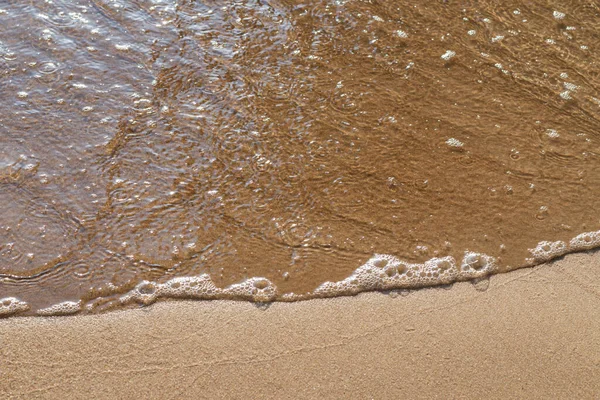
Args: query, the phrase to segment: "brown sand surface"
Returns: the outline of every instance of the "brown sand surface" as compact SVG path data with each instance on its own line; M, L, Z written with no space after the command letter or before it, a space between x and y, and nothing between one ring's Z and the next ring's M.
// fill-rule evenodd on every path
M2 398L176 399L181 398L377 398L600 398L600 253L574 254L550 264L491 277L488 288L485 284L457 283L450 289L426 289L395 297L377 292L351 297L273 305L264 310L245 302L165 302L151 307L90 316L43 318L15 318L0 320L0 393Z

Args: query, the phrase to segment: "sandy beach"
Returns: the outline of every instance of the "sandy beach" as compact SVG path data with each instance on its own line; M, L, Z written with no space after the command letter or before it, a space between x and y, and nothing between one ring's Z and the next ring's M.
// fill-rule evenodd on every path
M488 282L455 284L452 288L434 288L399 294L368 293L353 297L275 304L263 310L250 303L225 301L203 302L164 302L150 307L92 316L5 319L0 321L1 354L0 397L13 399L116 398L178 399L183 398L504 398L599 398L600 386L600 252L569 255L553 263L491 277Z
M0 2L0 370L0 399L600 399L600 80L600 2L522 1L177 1L2 1ZM335 297L375 288L419 288L436 287ZM556 259L551 263L509 272L516 267Z

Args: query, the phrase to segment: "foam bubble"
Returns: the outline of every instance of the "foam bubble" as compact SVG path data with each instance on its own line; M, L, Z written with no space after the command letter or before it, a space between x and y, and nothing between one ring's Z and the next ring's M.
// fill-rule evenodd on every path
M131 47L131 45L127 44L116 44L115 47L117 50L122 51L126 51L130 49Z
M258 277L259 278L250 278L241 283L232 285L223 290L224 294L236 298L240 298L260 302L268 302L274 300L277 294L277 290L274 284L267 279Z
M121 304L137 303L148 305L162 298L181 298L211 300L216 299L240 299L263 303L274 301L295 301L321 297L331 297L356 294L364 291L385 290L405 291L425 287L446 285L460 281L472 281L477 290L485 290L489 284L486 279L492 274L498 271L498 259L482 253L466 251L459 265L452 256L431 258L423 263L410 263L388 254L376 254L345 279L335 282L325 282L312 292L300 294L292 293L279 294L276 286L265 277L254 277L224 288L217 287L208 274L174 278L163 283L143 281L118 299ZM532 257L525 260L527 265L533 265L548 261L572 251L580 251L600 247L600 230L580 234L569 241L542 241L534 248L529 250ZM66 301L38 311L37 315L64 315L76 313L84 309L88 311L93 310L80 302ZM6 316L29 310L28 304L15 298L0 299L0 316Z
M314 291L314 295L320 297L330 297L341 295L355 294L363 291L401 289L410 289L431 286L449 284L460 280L464 280L487 276L496 270L496 263L495 258L477 253L467 252L460 269L453 257L433 258L422 264L410 264L402 261L391 255L377 254L360 267L350 276L342 281L334 282L325 282Z
M528 249L534 258L526 260L529 264L536 262L544 262L557 257L565 254L568 250L567 244L562 241L548 242L550 241L542 241L533 249Z
M178 297L204 299L212 299L217 297L221 291L212 281L208 274L203 274L199 276L185 277L180 277L174 278L165 283L161 288L164 295L170 297Z
M571 251L576 251L585 250L600 246L600 229L599 231L595 231L583 233L570 240L569 247Z
M450 138L446 140L446 144L451 147L460 148L464 146L464 143L459 140L455 138Z
M451 50L447 50L441 57L442 59L448 61L456 55L456 52Z
M121 303L126 304L132 302L136 302L147 305L154 303L158 299L162 293L162 285L151 281L144 280L137 285L134 289L124 295L120 299Z
M560 135L557 130L553 129L547 129L546 131L546 135L551 138L558 138Z
M235 298L249 300L259 302L269 302L274 300L277 295L277 289L275 285L266 278L257 277L248 279L240 283L232 285L224 289L218 288L207 273L198 276L182 277L174 278L163 284L150 281L143 281L134 288L119 299L122 304L127 304L133 302L148 305L153 303L160 298L188 298L208 300L222 298Z
M460 280L474 279L484 277L489 275L497 270L497 263L494 257L493 257L480 253L466 251L461 264L460 273Z
M73 302L75 301L65 301L37 311L37 314L43 316L47 316L68 315L76 313L82 310L82 301Z
M571 92L567 90L568 91L564 91L559 94L560 97L566 100L570 100L572 99Z
M12 315L29 310L30 307L29 304L14 297L8 297L0 299L0 317Z
M350 276L340 281L323 283L310 294L302 295L291 293L283 294L279 299L283 301L293 301L316 297L330 297L356 294L364 291L402 289L413 289L423 287L449 284L458 281L486 277L497 270L496 260L491 256L473 252L466 252L460 267L452 256L433 258L421 264L411 264L387 254L376 254L360 267ZM266 278L259 277L251 278L223 289L216 287L208 275L204 274L197 277L183 277L175 278L163 284L147 281L142 282L129 292L120 298L121 304L135 302L148 305L163 297L180 297L202 299L214 299L219 298L251 300L257 302L271 302L279 295L276 286Z

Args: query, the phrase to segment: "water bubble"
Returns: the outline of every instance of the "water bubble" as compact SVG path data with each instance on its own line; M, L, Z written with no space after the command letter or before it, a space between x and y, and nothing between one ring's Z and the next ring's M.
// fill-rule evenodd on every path
M134 105L133 108L138 111L148 111L152 109L152 101L148 99L144 98L138 98L138 99L134 101Z
M462 148L464 145L464 143L454 138L448 138L445 143L449 146L455 148Z
M443 260L437 263L438 268L443 272L451 268L452 266L452 265L449 261L445 260Z
M548 207L544 206L541 206L536 215L536 218L539 220L543 220L548 217Z
M231 152L236 152L242 149L243 146L241 134L233 131L229 131L222 134L221 148L226 151Z
M43 64L42 62L38 68L39 72L43 73L44 74L51 74L57 71L58 67L55 63L51 62L44 62Z
M76 22L76 18L73 18L68 14L62 11L60 11L55 14L49 15L39 14L40 17L51 24L60 27L69 27L75 25Z
M354 91L349 88L342 87L340 88L336 87L331 95L329 99L329 104L332 109L341 113L348 114L355 112L359 106L358 101L359 103L360 94L357 96Z
M253 157L253 163L254 169L258 171L259 172L265 172L269 170L272 165L272 162L266 157L260 154L255 154Z
M269 282L266 280L262 279L258 279L253 282L254 287L260 290L262 290L268 287L269 286Z
M396 270L399 275L406 274L408 271L408 266L404 264L399 264L401 265L396 266Z
M374 262L374 265L379 268L383 268L388 265L388 260L384 259L379 259Z
M73 268L73 272L72 272L74 276L80 279L85 279L89 277L91 271L90 266L84 263L78 263L80 264L76 264Z
M443 60L448 61L453 58L456 54L456 52L451 50L447 50L441 57Z
M470 253L464 258L463 267L471 268L477 271L478 271L484 268L487 264L486 260L485 259L482 255L475 253Z
M40 37L43 41L49 42L51 42L53 41L56 34L53 30L49 29L45 29L41 32Z
M393 191L395 191L399 189L400 182L399 184L398 180L395 177L392 176L387 178L386 182L387 188Z
M151 282L146 282L139 286L138 285L138 290L140 294L146 295L150 295L154 293L155 293L156 289L157 289L155 284Z
M551 138L558 138L560 135L557 130L553 129L547 129L546 131L546 135Z
M280 224L275 224L279 230L279 234L283 242L290 246L299 246L305 243L311 238L312 230L303 223L299 221L293 220L287 220Z
M571 92L569 91L564 91L560 93L559 96L565 100L572 100Z

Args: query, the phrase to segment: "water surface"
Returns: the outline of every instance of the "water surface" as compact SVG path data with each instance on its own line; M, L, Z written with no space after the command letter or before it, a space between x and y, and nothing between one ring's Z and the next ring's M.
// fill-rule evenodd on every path
M427 286L483 276L545 261L564 253L600 246L600 93L599 58L600 9L595 3L530 1L416 2L394 1L71 1L0 2L0 296L4 314L93 312L163 297L231 298L290 300L384 288Z

